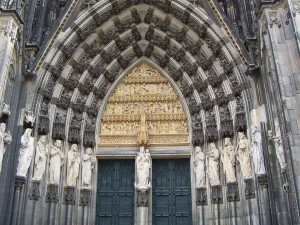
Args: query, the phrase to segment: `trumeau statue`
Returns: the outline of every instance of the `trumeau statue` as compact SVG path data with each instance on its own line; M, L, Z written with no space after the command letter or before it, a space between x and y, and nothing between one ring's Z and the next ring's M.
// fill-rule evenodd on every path
M251 179L252 177L252 169L251 165L250 158L249 150L248 141L244 133L243 132L239 132L238 135L238 145L237 145L235 153L240 164L241 169L244 179Z
M219 151L216 146L215 143L210 143L209 148L210 146L210 150L207 154L208 160L208 167L207 171L209 175L209 179L211 187L212 186L216 186L220 185L219 170Z
M224 148L222 152L222 159L224 171L227 183L232 183L236 182L235 168L234 149L234 148L231 142L230 138L225 138Z
M86 151L87 152L83 155L82 168L82 187L85 188L91 188L92 172L92 171L94 168L95 162L96 164L96 158L94 154L93 156L93 151L91 148L87 148Z
M32 130L31 128L27 128L21 138L21 142L19 158L16 175L18 176L25 177L27 176L27 172L31 163L34 151L34 138L30 135L32 134Z
M60 180L60 175L61 167L63 164L64 155L61 149L62 145L62 141L57 139L53 147L51 144L50 149L50 160L49 175L50 173L49 179L49 183L58 185Z
M41 181L42 177L44 173L47 159L48 151L48 149L46 145L46 136L44 135L42 135L37 143L36 147L36 151L34 169L34 174L32 178L32 180L39 181Z
M7 145L11 143L12 141L12 137L9 132L6 132L6 125L5 123L1 123L0 126L0 174L1 172L3 157L3 156L5 153Z
M268 138L269 140L273 140L275 145L277 159L278 159L281 169L282 172L286 171L287 164L286 163L284 150L282 140L280 128L278 118L276 118L274 119L275 127L275 136L270 129L268 132Z
M254 165L255 169L255 173L259 175L266 174L266 170L265 169L263 152L262 145L262 140L261 133L258 131L256 126L252 126L251 128L252 140L251 145L251 149L253 160Z
M145 152L145 147L143 146L140 147L140 151L138 154L136 159L137 175L137 181L135 184L136 188L140 189L148 189L151 187L150 178L151 160L150 153L148 152L148 148Z
M194 167L195 174L195 178L196 188L201 188L206 186L205 183L205 156L202 150L199 146L196 146L195 149Z
M78 148L77 144L72 144L72 145L68 153L67 174L67 186L70 186L75 187L79 172L80 157L78 152Z

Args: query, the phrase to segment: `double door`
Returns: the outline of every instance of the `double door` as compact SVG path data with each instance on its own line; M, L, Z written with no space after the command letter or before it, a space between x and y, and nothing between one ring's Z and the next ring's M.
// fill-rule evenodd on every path
M190 159L160 159L158 160L153 160L152 177L152 225L191 225L191 199L190 176ZM134 160L100 160L98 170L98 185L97 198L96 221L96 225L134 225L134 190L135 164Z

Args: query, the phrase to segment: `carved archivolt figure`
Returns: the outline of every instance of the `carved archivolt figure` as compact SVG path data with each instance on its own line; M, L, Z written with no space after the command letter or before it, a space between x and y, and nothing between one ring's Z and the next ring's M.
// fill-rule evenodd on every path
M77 144L73 144L70 149L68 153L68 157L67 174L67 186L76 186L76 183L79 172L80 156L79 158L78 148Z
M284 151L281 134L279 123L278 119L277 118L274 120L275 126L275 134L274 136L271 130L268 131L268 138L269 140L273 140L275 145L276 153L277 158L280 164L281 170L282 172L286 171L287 164L286 163Z
M136 159L137 173L137 177L136 188L141 189L147 189L151 187L150 178L151 159L150 154L147 149L145 153L145 147L141 145L140 150Z
M252 154L253 158L253 161L255 169L255 173L259 175L264 174L266 174L266 172L264 164L264 159L262 145L262 140L261 133L258 131L256 126L252 126L251 129L252 138L251 149Z
M6 125L5 123L1 123L0 126L0 174L1 172L3 157L3 156L5 153L7 145L11 143L12 141L12 137L9 132L6 132Z
M224 148L222 152L222 159L224 171L226 178L226 182L228 183L232 183L236 182L235 168L234 149L234 148L231 142L230 138L225 138Z
M237 145L235 153L240 164L241 169L244 179L251 179L252 177L252 169L250 159L249 150L248 141L244 133L243 132L239 132L238 137L238 145Z
M93 156L93 152L91 148L87 148L86 151L87 152L83 155L82 170L82 187L87 188L91 188L92 172L93 169L96 162L96 158L94 154Z
M56 140L56 141L53 147L51 144L50 155L50 163L49 172L50 174L49 179L49 183L59 185L61 166L63 165L64 155L62 151L61 152L61 147L62 145L61 140Z
M195 151L194 165L196 182L196 188L206 187L205 186L205 156L202 150L199 146L196 146Z
M47 157L48 151L46 144L46 136L44 135L42 135L37 143L36 148L35 162L34 169L34 174L32 178L32 180L40 181L41 180L44 173L45 168L46 164Z
M215 186L220 185L219 172L219 151L216 147L214 143L210 143L210 150L207 154L208 160L208 168L207 172L209 173L209 178L211 186Z
M21 144L20 149L19 160L17 168L17 172L16 175L18 176L25 177L27 176L27 172L29 168L33 156L34 148L34 139L31 135L32 133L32 129L28 128L27 128L21 138Z

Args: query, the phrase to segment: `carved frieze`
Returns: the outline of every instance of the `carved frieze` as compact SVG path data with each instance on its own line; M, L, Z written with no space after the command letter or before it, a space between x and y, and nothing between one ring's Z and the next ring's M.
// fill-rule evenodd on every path
M146 128L149 135L149 145L165 145L169 144L174 145L185 145L188 141L188 129L185 115L181 104L170 83L154 69L146 64L143 64L133 69L131 73L125 77L123 81L117 88L109 100L101 122L100 137L100 146L136 146L137 137L140 127L140 116L144 111L146 115Z

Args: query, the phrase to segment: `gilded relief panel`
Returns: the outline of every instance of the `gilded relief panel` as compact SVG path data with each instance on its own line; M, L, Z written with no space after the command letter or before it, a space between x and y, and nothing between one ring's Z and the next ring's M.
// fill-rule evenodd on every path
M108 101L105 112L101 121L100 140L100 147L117 147L140 146L140 142L146 142L148 146L184 146L189 145L187 119L180 102L178 96L173 89L171 85L159 72L147 64L143 63L132 70L124 79L115 91ZM145 140L140 138L140 133L145 133Z

